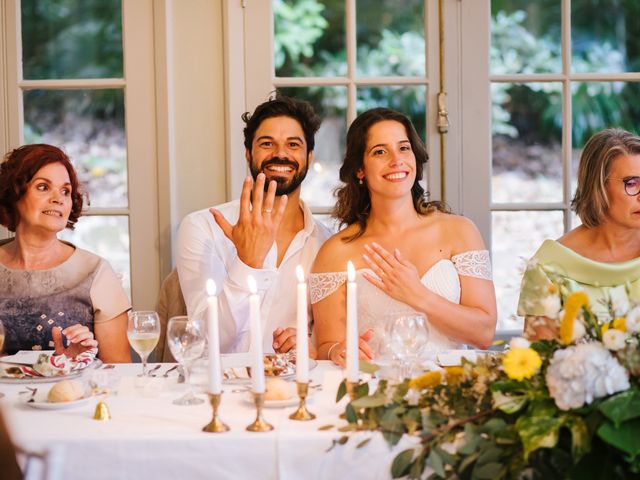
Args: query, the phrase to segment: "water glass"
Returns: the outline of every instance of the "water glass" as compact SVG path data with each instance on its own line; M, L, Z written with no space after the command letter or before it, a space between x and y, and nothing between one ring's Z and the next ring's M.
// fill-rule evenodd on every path
M156 346L159 340L161 328L158 314L154 311L130 311L129 315L127 335L130 343L132 347L140 357L143 364L143 368L142 372L139 376L144 377L148 377L147 364L147 359Z
M390 330L389 347L400 363L400 372L401 380L409 377L414 366L419 361L428 341L429 334L427 326L426 316L421 313L408 313L397 316L390 326Z
M190 371L191 367L196 360L201 357L205 349L205 340L204 329L200 322L191 320L186 316L177 316L169 319L167 330L167 341L171 352L176 360L183 368L185 376L185 382L188 388L187 394L173 401L174 404L181 405L193 405L203 403L202 399L195 397L190 381Z

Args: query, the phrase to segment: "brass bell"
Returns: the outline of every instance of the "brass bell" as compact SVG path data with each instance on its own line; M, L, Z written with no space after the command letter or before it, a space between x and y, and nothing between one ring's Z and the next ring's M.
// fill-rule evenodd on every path
M103 401L100 401L96 406L93 418L95 420L104 421L109 420L112 418L107 404Z

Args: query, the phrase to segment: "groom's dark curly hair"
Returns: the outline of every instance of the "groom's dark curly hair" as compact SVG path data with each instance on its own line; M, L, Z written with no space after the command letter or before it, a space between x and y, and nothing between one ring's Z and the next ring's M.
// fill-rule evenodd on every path
M241 117L246 125L243 131L244 135L244 145L246 149L250 151L252 147L252 143L256 132L261 123L268 118L279 117L289 117L299 122L304 133L308 152L314 151L315 142L315 134L318 130L321 123L321 119L315 112L312 106L309 102L282 95L276 92L269 100L257 106L253 113L245 112Z

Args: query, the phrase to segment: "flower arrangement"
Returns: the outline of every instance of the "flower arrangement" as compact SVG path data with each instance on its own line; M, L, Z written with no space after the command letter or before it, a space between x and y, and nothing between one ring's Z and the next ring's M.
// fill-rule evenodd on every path
M593 313L586 293L568 291L558 306L559 339L530 342L522 338L512 339L508 352L482 356L474 364L463 359L461 367L449 367L397 383L380 380L371 394L366 384L361 385L345 412L348 425L341 430L379 430L390 445L396 445L404 434L417 436L420 440L417 447L401 451L392 462L391 471L393 477L467 479L539 478L613 479L640 478L640 307L628 308L627 312L616 311L611 304L612 316L603 322ZM338 399L346 393L341 386Z

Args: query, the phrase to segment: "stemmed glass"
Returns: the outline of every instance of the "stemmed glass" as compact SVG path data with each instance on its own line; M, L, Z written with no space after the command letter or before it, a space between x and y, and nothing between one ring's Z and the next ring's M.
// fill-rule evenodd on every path
M167 341L171 352L183 369L188 390L183 396L172 402L177 405L195 405L205 402L202 399L195 397L190 381L190 369L193 363L203 354L205 347L205 337L202 326L199 322L191 320L186 316L177 316L169 319L167 330Z
M420 358L423 351L427 343L429 334L425 315L420 313L409 313L400 315L394 320L390 327L390 337L389 346L392 351L400 362L400 370L401 380L410 376L413 367Z
M127 333L128 339L132 347L140 357L143 364L143 370L139 377L148 377L147 360L150 354L155 348L159 340L161 327L158 314L154 311L131 311L129 314L128 328Z

